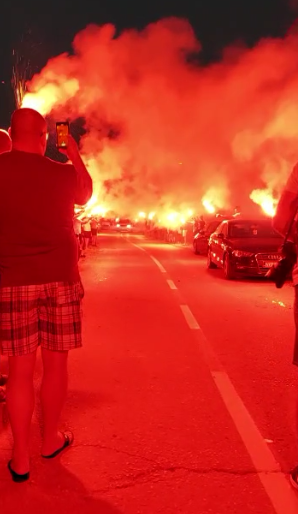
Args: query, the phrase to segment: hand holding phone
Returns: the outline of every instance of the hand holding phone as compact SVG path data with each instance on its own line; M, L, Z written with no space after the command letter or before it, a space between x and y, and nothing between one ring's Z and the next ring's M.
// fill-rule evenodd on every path
M67 149L68 147L69 133L69 123L67 122L57 122L56 125L56 138L57 142L56 144L58 149Z
M69 132L68 138L68 142L67 147L62 147L59 148L59 152L67 156L70 161L74 164L76 162L81 159L78 146L75 140Z

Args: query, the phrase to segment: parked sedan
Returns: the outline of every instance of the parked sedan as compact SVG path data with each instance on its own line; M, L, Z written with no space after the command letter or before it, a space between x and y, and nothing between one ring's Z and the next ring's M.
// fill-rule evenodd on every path
M273 230L271 219L246 220L244 219L234 219L222 222L216 229L214 233L210 236L208 244L207 261L208 268L223 268L225 277L230 280L240 276L264 276L268 273L269 269L275 266L281 258L281 247L283 240L281 236Z
M213 232L217 229L222 220L218 219L220 220L214 220L208 223L206 228L207 229L201 230L194 235L193 242L193 249L195 254L207 255L209 238Z

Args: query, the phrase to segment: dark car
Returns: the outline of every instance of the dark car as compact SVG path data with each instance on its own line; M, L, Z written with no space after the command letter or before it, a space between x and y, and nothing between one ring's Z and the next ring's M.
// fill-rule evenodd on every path
M223 268L226 279L232 279L238 276L250 276L254 277L266 275L270 268L274 267L281 258L281 246L283 242L282 238L272 227L272 223L271 219L266 219L258 220L234 219L221 222L209 239L208 245L207 262L208 268Z
M203 230L198 231L194 236L193 241L193 249L195 254L207 255L209 238L211 235L217 228L222 221L221 219L217 219L212 221L208 223L205 229Z

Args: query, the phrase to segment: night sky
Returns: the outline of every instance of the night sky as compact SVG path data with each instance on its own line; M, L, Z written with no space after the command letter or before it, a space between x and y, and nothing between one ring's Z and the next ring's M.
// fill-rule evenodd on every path
M34 0L13 0L1 7L0 22L0 126L8 127L10 114L14 107L13 94L10 85L12 66L12 52L14 48L28 63L28 74L39 71L51 56L70 50L72 39L76 33L90 23L103 24L111 21L120 31L127 27L140 28L163 17L176 16L187 18L192 24L203 47L201 59L205 63L219 59L221 49L232 42L241 40L250 46L262 37L275 36L282 36L293 22L298 12L296 0L241 0L164 0L138 3L134 0L85 0L74 2L52 0L45 2Z

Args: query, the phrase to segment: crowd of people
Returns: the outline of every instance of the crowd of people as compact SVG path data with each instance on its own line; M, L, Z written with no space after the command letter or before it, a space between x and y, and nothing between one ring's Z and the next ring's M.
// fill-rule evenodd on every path
M80 212L74 216L73 225L75 234L77 239L78 255L78 259L86 257L86 251L89 246L98 247L98 236L100 229L100 222L98 218L94 216L86 216L82 218Z

